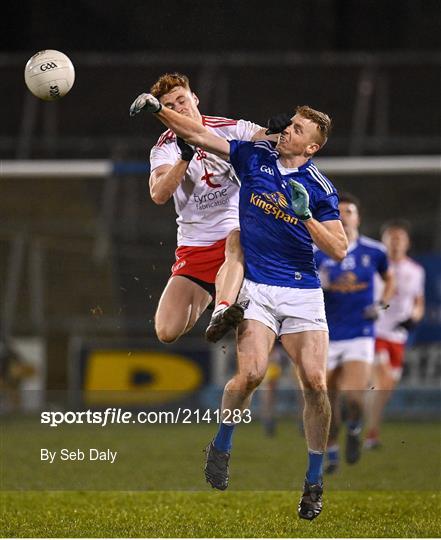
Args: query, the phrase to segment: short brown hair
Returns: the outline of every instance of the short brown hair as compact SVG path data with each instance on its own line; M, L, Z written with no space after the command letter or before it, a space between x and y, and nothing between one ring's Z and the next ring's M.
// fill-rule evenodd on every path
M305 118L310 120L317 125L318 133L318 139L316 142L322 147L327 141L329 135L331 131L332 121L330 117L326 114L312 108L307 105L303 105L301 106L297 106L295 112Z
M410 222L404 219L393 219L384 223L381 228L381 235L382 235L387 231L391 229L397 229L402 230L407 233L407 234L410 238L411 229L411 225Z
M168 93L176 87L182 87L189 90L190 88L189 81L188 77L182 74L176 72L174 73L168 73L161 75L157 81L153 85L150 90L151 94L158 99L164 95Z

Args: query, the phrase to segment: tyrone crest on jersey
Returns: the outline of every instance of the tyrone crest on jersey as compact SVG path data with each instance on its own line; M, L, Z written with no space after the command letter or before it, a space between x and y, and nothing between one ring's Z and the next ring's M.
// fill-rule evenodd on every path
M211 188L217 188L222 187L221 184L217 184L210 181L212 180L210 180L214 175L214 173L209 173L206 167L203 163L204 169L204 175L201 176L201 180L206 183L207 186ZM203 160L207 157L207 153L202 149L198 147L196 149L196 158L199 162Z
M214 174L213 173L209 173L206 167L204 165L204 175L200 179L206 183L208 187L213 188L217 188L222 187L222 185L211 182L210 178L214 176Z

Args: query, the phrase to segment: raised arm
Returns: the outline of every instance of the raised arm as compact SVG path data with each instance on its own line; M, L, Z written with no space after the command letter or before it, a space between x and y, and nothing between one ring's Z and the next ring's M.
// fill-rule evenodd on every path
M133 103L130 109L130 115L133 116L138 113L143 109L155 114L159 120L176 134L188 143L201 148L222 158L228 161L229 157L230 147L228 141L215 135L209 131L203 126L197 122L168 108L162 106L160 102L151 94L141 94Z

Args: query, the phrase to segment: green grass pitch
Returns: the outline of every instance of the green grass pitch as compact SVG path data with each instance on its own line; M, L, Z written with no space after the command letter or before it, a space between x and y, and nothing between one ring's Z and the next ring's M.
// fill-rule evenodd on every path
M343 465L338 475L325 480L324 511L314 522L298 520L296 510L306 463L305 442L291 422L282 422L274 439L265 438L258 422L236 429L231 468L231 484L227 492L217 492L205 484L202 471L203 457L201 450L215 430L215 426L131 426L127 430L120 426L108 431L87 427L42 431L30 420L2 424L3 441L2 448L0 536L5 537L376 537L439 537L441 532L440 457L440 425L433 423L390 423L385 425L382 450L365 453L360 463L354 466ZM35 452L41 445L75 447L96 446L98 436L100 445L116 448L122 453L119 466L104 464L92 471L86 464L64 464L56 468L36 463ZM25 449L21 441L24 436L28 442Z

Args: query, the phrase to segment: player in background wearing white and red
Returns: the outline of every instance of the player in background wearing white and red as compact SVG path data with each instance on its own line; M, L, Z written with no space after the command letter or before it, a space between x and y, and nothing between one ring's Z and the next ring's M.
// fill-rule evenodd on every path
M243 257L239 237L239 182L231 164L210 153L197 148L196 151L168 129L160 137L150 154L151 174L149 182L151 199L157 204L164 204L173 196L178 223L176 261L172 268L172 274L161 296L155 317L155 330L160 341L167 343L173 342L191 329L216 295L217 304L212 317L222 314L223 333L240 323L243 317L243 308L235 303L243 278ZM190 87L188 78L183 74L163 74L152 87L151 92L162 105L194 120L216 135L228 140L235 139L248 141L266 138L264 129L252 122L202 115L198 109L199 100ZM214 336L213 342L221 336ZM207 330L207 338L212 337Z
M424 269L415 261L407 255L410 245L409 226L407 222L400 220L387 222L382 228L382 240L387 249L391 269L395 278L395 293L391 300L389 309L381 313L376 325L375 362L373 368L373 381L371 385L375 388L369 410L365 448L370 449L380 446L379 437L380 427L383 411L395 387L401 378L405 347L410 330L423 318L425 309L424 287L425 275ZM378 294L382 294L380 282Z

